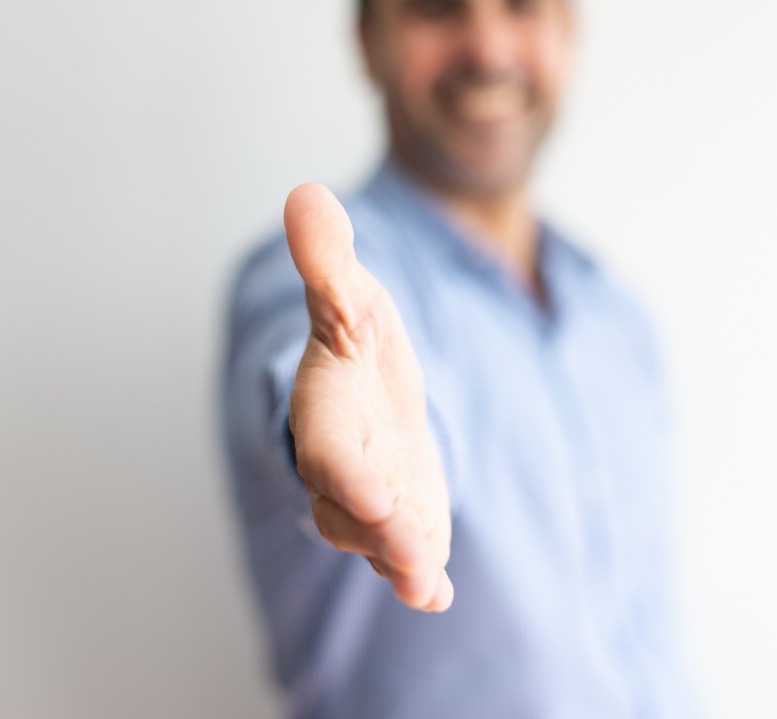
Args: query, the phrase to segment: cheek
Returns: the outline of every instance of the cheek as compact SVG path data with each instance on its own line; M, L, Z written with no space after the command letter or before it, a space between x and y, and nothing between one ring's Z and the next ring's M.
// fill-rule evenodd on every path
M554 95L558 93L563 85L567 74L570 57L570 51L568 37L562 32L548 32L537 37L532 52L533 75L537 78L543 92Z
M390 81L394 88L407 101L412 101L422 104L429 101L433 87L449 65L449 49L445 41L437 33L421 30L407 33L394 48L390 72Z

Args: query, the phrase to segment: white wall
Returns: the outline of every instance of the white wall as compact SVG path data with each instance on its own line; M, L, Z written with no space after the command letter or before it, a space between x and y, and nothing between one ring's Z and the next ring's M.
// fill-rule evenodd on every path
M276 717L280 703L267 681L246 585L215 433L215 386L223 293L228 270L250 241L278 222L285 192L297 182L316 178L342 190L356 183L380 152L378 109L353 62L348 3L341 0L136 0L0 2L0 678L1 719ZM635 282L661 316L675 375L685 450L678 549L690 640L700 686L715 717L775 717L777 704L771 685L777 672L777 523L773 521L777 459L772 447L777 399L775 321L777 126L777 6L770 0L660 0L650 3L591 1L584 4L581 64L566 120L546 158L538 190L543 203Z

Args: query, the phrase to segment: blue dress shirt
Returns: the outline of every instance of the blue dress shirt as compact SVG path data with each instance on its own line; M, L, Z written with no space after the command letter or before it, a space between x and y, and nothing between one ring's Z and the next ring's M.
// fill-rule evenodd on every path
M286 439L290 390L309 330L303 287L281 235L260 247L244 264L236 280L230 311L223 408L234 486L251 568L270 633L272 659L278 680L288 693L290 719L658 719L687 716L672 637L667 510L670 485L667 412L661 368L649 326L637 304L609 275L545 224L540 225L539 266L549 297L543 308L447 212L389 160L362 191L345 204L354 225L356 254L387 288L399 309L424 372L430 421L443 461L451 495L453 532L449 573L457 591L452 609L442 615L421 614L402 605L362 557L336 551L318 536L310 518L310 501L295 472Z

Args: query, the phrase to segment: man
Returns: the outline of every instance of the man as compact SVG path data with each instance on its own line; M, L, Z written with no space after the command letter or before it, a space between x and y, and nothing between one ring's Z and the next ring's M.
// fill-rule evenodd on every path
M529 170L557 112L574 39L573 11L565 0L367 0L360 8L360 35L369 73L384 95L390 138L390 157L365 189L343 207L321 186L305 185L291 193L285 209L286 234L256 251L238 277L233 300L225 391L227 433L252 569L268 620L277 677L288 690L293 719L456 719L661 717L689 716L680 703L671 633L664 505L668 479L665 412L661 374L650 332L639 309L600 268L532 214L528 192Z

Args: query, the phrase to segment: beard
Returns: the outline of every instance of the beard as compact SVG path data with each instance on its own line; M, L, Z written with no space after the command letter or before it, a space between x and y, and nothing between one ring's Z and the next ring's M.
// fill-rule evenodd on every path
M392 151L401 161L418 175L440 189L470 196L492 196L527 184L537 155L555 120L555 105L549 93L543 92L522 73L484 73L470 67L462 67L443 75L422 102L406 103L389 90L386 96Z

